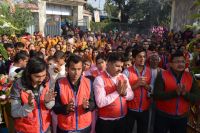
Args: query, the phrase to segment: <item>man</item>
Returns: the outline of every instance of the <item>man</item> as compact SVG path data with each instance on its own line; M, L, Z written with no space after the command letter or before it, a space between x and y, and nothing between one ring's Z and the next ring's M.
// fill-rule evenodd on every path
M4 44L4 48L5 48L8 54L9 58L9 59L5 61L5 67L0 69L2 70L0 71L2 71L7 74L9 73L9 69L12 63L13 63L13 59L15 55L15 52L14 45L9 43L5 43L7 44Z
M99 53L101 54L98 54L96 58L95 57L96 67L95 65L91 66L89 70L84 73L86 77L91 78L89 79L93 80L104 71L105 71L106 67L106 58L104 54L103 53ZM91 131L92 133L95 132L95 128L97 116L97 110L94 110L92 114L93 121L92 122L92 127Z
M16 43L15 44L15 49L16 53L20 52L21 50L25 50L25 46L22 42L18 42Z
M49 79L47 70L47 66L45 61L39 58L34 58L30 59L24 72L22 77L16 80L13 85L10 96L11 96L11 113L14 120L15 125L14 123L16 133L49 133L51 132L50 127L51 120L50 109L54 106L56 93L49 89L49 84L48 79Z
M144 48L142 47L137 47L139 48L133 50L132 53L132 55L135 60L135 61L134 65L125 70L124 69L124 74L128 77L129 81L129 82L134 93L134 97L133 100L129 101L128 104L128 116L127 114L128 133L132 133L135 121L137 121L137 133L147 133L148 128L149 112L150 102L150 98L148 97L148 93L150 89L151 73L150 69L149 67L145 65L146 57L146 52Z
M149 54L149 63L151 71L151 80L150 87L151 85L151 90L149 90L148 96L150 97L152 101L151 104L150 110L149 113L150 111L149 115L150 113L149 122L149 129L150 133L154 133L153 129L154 130L155 114L155 102L153 100L153 92L155 80L157 76L157 75L161 70L162 72L162 69L158 67L160 61L160 57L159 57L158 53L154 52L153 54L152 52L150 56Z
M126 76L121 73L123 65L122 58L118 53L111 53L108 58L106 71L101 73L95 80L93 86L94 84L94 90L96 103L98 107L98 119L96 125L96 133L126 133L126 121L125 117L127 113L127 104L126 100L131 100L133 97L133 93L126 77Z
M96 60L96 67L91 67L90 70L85 72L85 75L88 76L93 76L91 77L95 78L99 75L104 71L105 71L106 67L106 58L104 54L102 53L101 53L97 55Z
M170 65L170 69L160 72L155 80L154 97L156 101L156 107L155 128L155 133L168 133L169 130L170 132L171 133L186 133L187 125L187 115L189 111L190 103L194 103L200 100L200 91L197 84L195 80L190 73L185 71L185 67L186 61L182 52L178 51L172 55L171 58Z
M65 53L62 51L59 50L55 52L53 56L53 61L54 63L50 65L49 70L50 76L51 74L50 79L50 84L51 88L55 88L55 86L56 80L62 77L65 77L66 76L65 65ZM53 132L56 133L57 125L57 117L53 111L52 112L52 122Z
M9 39L7 34L4 34L1 36L2 38L1 42L5 44L5 43L9 43Z
M29 59L29 54L25 51L21 51L17 53L14 58L14 63L10 66L9 73L8 75L10 79L14 81L16 77L20 71L21 68L21 70L25 68L27 63ZM19 71L19 72L17 71L18 69Z
M62 77L65 77L66 76L65 65L65 53L63 51L57 50L59 51L56 51L53 57L53 59L55 63L52 64L49 68L49 72L51 76L50 79L51 83L51 87L54 88L55 86L55 84L56 80Z
M158 53L152 53L149 58L149 63L151 70L151 90L150 90L152 94L153 92L153 91L155 80L159 72L163 70L162 69L158 67L160 61L160 57L159 57Z
M95 107L93 91L92 90L92 82L87 78L83 76L81 76L82 74L83 65L82 61L80 57L75 55L73 55L69 57L69 58L66 65L66 71L68 72L66 77L58 79L55 86L55 90L58 94L56 98L56 102L53 110L57 115L58 122L57 133L68 133L73 132L86 133L90 133L92 118L92 114L91 111L93 111Z
M159 49L159 55L161 59L159 66L159 67L163 69L167 69L168 59L167 55L166 54L166 48L164 46L160 46Z

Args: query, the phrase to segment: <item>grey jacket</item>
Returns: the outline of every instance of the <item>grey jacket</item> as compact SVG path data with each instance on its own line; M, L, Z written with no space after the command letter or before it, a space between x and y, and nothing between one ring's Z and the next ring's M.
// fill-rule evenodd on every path
M21 82L21 78L20 78L15 81L11 90L11 95L10 93L11 101L11 113L12 117L17 118L24 117L28 116L29 113L33 111L34 107L35 106L29 106L31 105L27 104L22 105L20 92L21 90L25 90L26 91L25 87L23 86ZM54 105L55 103L55 101L51 101L47 103L45 103L45 107L50 110ZM45 87L41 86L39 88L39 93L41 93ZM39 95L37 94L33 92L34 95Z

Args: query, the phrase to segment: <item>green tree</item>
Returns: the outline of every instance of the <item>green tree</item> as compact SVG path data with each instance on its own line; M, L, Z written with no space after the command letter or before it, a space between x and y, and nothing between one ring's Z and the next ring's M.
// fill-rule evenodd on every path
M157 25L163 23L169 23L171 12L171 2L168 0L159 0L161 1L155 0L113 0L107 0L104 7L108 14L111 15L121 12L121 22L128 22L128 20L132 20L131 21L136 23L138 22L141 23L141 22L145 24L146 26Z
M95 8L90 4L86 3L85 5L85 9L91 12L92 14L95 10L99 10L96 8Z
M15 12L13 13L11 13L9 9L10 7L7 3L3 2L2 2L0 6L0 34L6 33L9 34L17 33L21 33L25 32L26 28L27 27L32 24L33 24L33 16L30 10L28 9L21 8L16 5L15 8Z
M108 14L113 16L114 16L114 17L119 15L117 14L120 14L120 18L121 22L126 22L124 23L128 22L129 16L128 18L127 10L125 10L128 4L128 0L106 0L105 6L104 7Z
M185 25L185 28L188 29L188 28L194 30L199 31L200 29L200 25L199 21L196 21L196 23L192 25ZM189 15L190 19L199 20L200 18L200 13L194 13L196 14L192 14L190 17ZM194 8L195 8L199 9L200 5L200 0L196 0L195 2L194 0L193 7Z
M155 0L150 0L142 2L141 2L137 0L130 0L129 3L128 7L127 7L129 10L128 14L130 19L135 22L139 22L142 21L149 25L149 26L163 24L163 23L165 24L169 23L171 12L171 2L169 1L164 1L166 0L161 1Z
M116 17L114 18L118 17L119 12L118 8L111 0L107 0L104 6L104 9L107 13L109 18Z

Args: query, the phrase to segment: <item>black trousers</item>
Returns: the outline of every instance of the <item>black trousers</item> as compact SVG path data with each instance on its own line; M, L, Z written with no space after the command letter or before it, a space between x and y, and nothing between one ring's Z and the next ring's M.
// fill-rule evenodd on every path
M155 112L156 109L156 105L155 102L152 102L152 103L149 110L149 123L148 127L149 125L148 130L149 132L147 133L154 133L154 129L155 115L156 110Z
M154 133L168 133L169 130L170 132L171 133L186 133L187 131L187 117L181 117L179 118L171 116L163 115L164 114L157 111L155 117Z
M124 117L125 118L121 118L117 120L105 120L98 118L97 120L95 129L96 133L126 133L126 118Z
M147 133L148 131L149 114L149 111L139 112L128 110L127 121L128 128L126 129L128 129L127 133L133 133L133 130L134 126L136 120L137 123L137 133Z
M86 128L78 131L64 131L58 127L57 128L57 133L90 133L91 129L91 126L90 126Z

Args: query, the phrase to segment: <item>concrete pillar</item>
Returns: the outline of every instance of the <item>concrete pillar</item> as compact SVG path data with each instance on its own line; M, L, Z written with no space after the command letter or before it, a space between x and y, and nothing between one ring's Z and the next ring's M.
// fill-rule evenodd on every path
M81 27L82 25L83 27L83 6L76 6L74 7L73 8L73 25L75 26L76 25Z
M173 29L174 27L174 17L176 5L175 7L176 4L176 1L174 0L172 0L172 5L171 14L171 18L170 29Z
M90 32L91 30L90 23L92 20L92 16L91 14L88 18L88 20L87 27Z
M38 17L39 25L39 30L44 36L44 32L46 20L46 1L40 0L38 0L39 15Z

